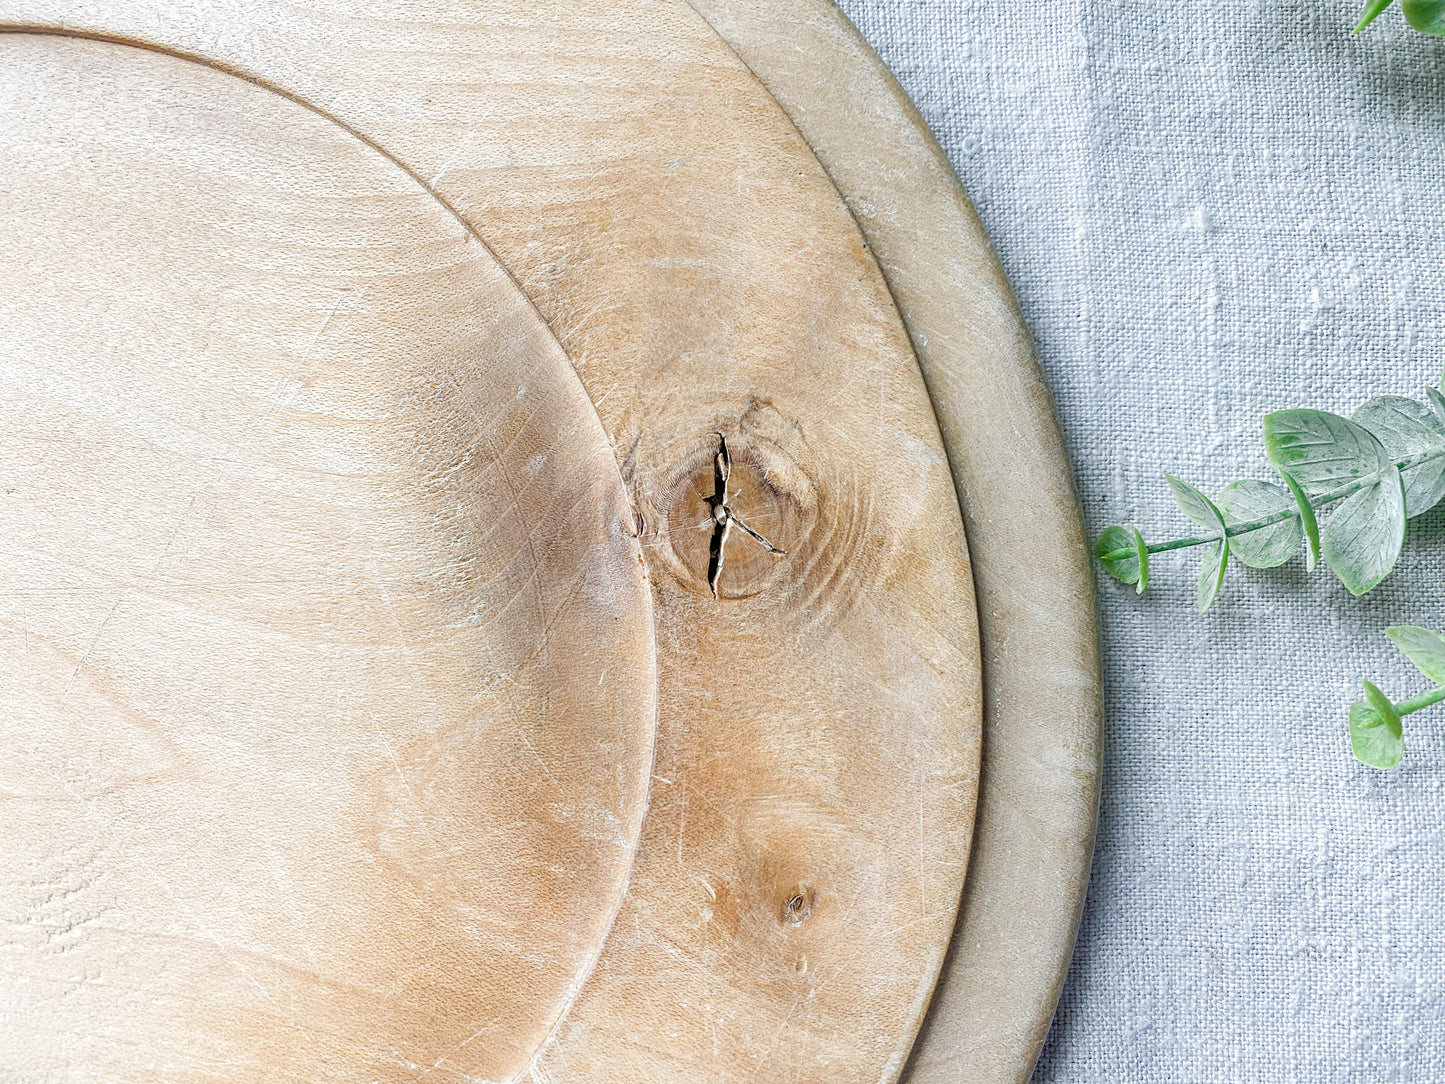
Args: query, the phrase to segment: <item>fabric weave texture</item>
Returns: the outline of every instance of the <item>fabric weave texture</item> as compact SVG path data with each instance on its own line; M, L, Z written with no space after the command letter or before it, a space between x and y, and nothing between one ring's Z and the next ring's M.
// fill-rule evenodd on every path
M1309 406L1347 414L1372 394L1421 395L1445 365L1445 43L1414 35L1395 9L1352 38L1357 6L1337 0L1225 0L1163 4L1081 0L1025 5L994 0L842 0L842 6L904 85L945 148L979 211L1016 292L1057 404L1091 538L1111 523L1136 523L1151 541L1192 534L1161 478L1167 469L1213 494L1236 477L1270 478L1259 423L1268 410ZM1299 558L1274 571L1233 568L1219 602L1202 617L1192 607L1199 550L1157 557L1148 594L1100 581L1106 720L1102 811L1089 899L1065 991L1034 1080L1040 1082L1445 1081L1445 707L1408 717L1403 766L1377 773L1351 758L1344 717L1366 676L1399 700L1429 686L1381 633L1391 623L1445 628L1445 506L1411 522L1398 571L1371 595L1356 600L1323 568L1307 576Z

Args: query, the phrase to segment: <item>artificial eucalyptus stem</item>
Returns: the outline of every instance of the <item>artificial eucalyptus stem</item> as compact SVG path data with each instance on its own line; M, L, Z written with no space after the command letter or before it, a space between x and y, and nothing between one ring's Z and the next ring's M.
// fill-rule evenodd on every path
M1445 686L1440 686L1406 700L1395 703L1395 709L1402 716L1408 715L1438 703L1445 699Z
M1386 630L1387 634L1421 672L1435 683L1435 687L1395 704L1370 681L1363 682L1365 697L1352 705L1349 714L1349 726L1352 749L1359 760L1373 767L1387 769L1398 765L1404 750L1403 717L1445 700L1445 635L1416 626L1396 626Z
M1148 545L1136 527L1117 525L1101 531L1093 552L1110 576L1142 593L1150 582L1149 557L1155 553L1206 546L1198 577L1195 602L1202 612L1218 598L1231 557L1250 567L1271 568L1287 562L1305 541L1307 568L1322 560L1355 596L1371 590L1393 571L1403 544L1407 518L1422 514L1445 499L1445 391L1431 386L1422 400L1387 395L1366 401L1350 418L1315 410L1280 410L1264 417L1265 452L1283 484L1248 479L1232 482L1212 498L1180 478L1164 475L1179 509L1206 533ZM1397 704L1372 682L1363 681L1364 697L1350 706L1349 733L1355 757L1374 768L1393 768L1404 754L1403 717L1445 700L1445 636L1413 625L1387 629L1389 636L1437 687ZM1335 504L1322 530L1316 510Z
M1264 418L1265 452L1284 485L1256 480L1233 481L1212 499L1181 479L1165 475L1178 507L1206 533L1147 545L1136 527L1109 526L1098 539L1093 552L1110 575L1142 592L1149 581L1149 557L1155 553L1206 546L1197 589L1198 609L1207 609L1219 595L1231 557L1250 567L1271 568L1289 560L1305 540L1308 568L1322 559L1354 595L1370 591L1392 571L1404 541L1406 518L1421 514L1445 498L1445 392L1431 386L1422 401L1391 395L1368 400L1349 418L1318 410L1282 410ZM1316 510L1336 504L1322 530Z
M1286 521L1299 514L1294 507L1284 507L1275 512L1249 521L1228 524L1225 534L1232 537L1248 534ZM1379 475L1370 475L1308 499L1313 509L1320 509L1379 482ZM1148 543L1145 548L1150 555L1207 544L1218 540L1217 536L1189 537L1166 542ZM1438 459L1445 459L1445 445L1399 459L1393 466L1402 472ZM1118 560L1135 554L1134 547L1126 547L1095 555L1102 561Z

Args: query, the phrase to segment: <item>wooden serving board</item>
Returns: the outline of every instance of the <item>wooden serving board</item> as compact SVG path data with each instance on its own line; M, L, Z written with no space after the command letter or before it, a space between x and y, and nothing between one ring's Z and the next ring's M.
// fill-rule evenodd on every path
M384 6L252 4L243 16L204 4L5 2L6 84L6 297L0 463L18 463L5 532L5 669L22 684L9 722L16 815L5 827L0 893L28 923L0 978L10 1062L59 1075L234 1079L879 1080L898 1076L942 965L965 869L976 784L980 690L972 585L943 443L902 320L854 221L788 117L704 22L681 3ZM776 555L734 532L715 577L707 547L730 510L775 542ZM724 439L731 454L722 512L714 480Z
M785 108L847 200L879 263L908 328L937 412L964 513L979 603L985 686L984 747L977 821L962 908L945 971L903 1077L912 1084L1027 1081L1044 1042L1068 966L1089 877L1100 785L1101 705L1092 572L1070 466L1026 328L977 217L943 153L901 87L832 0L692 0Z

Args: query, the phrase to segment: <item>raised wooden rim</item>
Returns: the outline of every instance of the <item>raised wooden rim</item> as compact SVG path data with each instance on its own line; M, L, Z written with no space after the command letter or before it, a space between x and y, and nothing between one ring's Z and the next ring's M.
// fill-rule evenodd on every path
M745 61L787 112L848 202L885 275L909 332L939 419L965 518L979 606L985 689L983 765L972 849L960 916L945 969L902 1079L912 1083L1027 1081L1045 1039L1070 960L1088 882L1098 807L1101 705L1092 569L1066 451L1027 329L985 232L950 164L908 96L854 26L831 0L688 0Z

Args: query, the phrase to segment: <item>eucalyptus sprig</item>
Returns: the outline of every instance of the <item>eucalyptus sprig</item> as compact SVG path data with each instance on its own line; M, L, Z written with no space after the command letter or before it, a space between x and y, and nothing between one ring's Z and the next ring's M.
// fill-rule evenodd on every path
M1387 395L1365 401L1350 418L1319 410L1282 410L1264 417L1265 454L1284 484L1253 480L1232 481L1213 499L1172 475L1165 475L1179 509L1205 532L1149 545L1134 526L1109 526L1097 539L1094 554L1112 577L1142 592L1149 582L1149 557L1155 553L1206 546L1195 596L1201 613L1218 597L1231 556L1250 567L1271 568L1288 561L1305 540L1307 568L1312 571L1321 558L1353 594L1361 595L1377 586L1393 570L1403 543L1406 519L1424 513L1445 498L1445 393L1433 386L1422 400ZM1340 501L1320 530L1319 510Z
M1426 677L1435 683L1435 687L1401 702L1393 702L1375 684L1363 681L1365 697L1353 703L1349 712L1349 727L1352 749L1358 759L1372 767L1387 769L1397 766L1404 752L1402 717L1445 700L1445 637L1433 631L1415 626L1394 626L1385 632Z
M1445 36L1445 0L1401 0L1401 8L1409 25L1422 34L1433 36ZM1358 33L1392 5L1395 0L1368 0L1354 31Z

